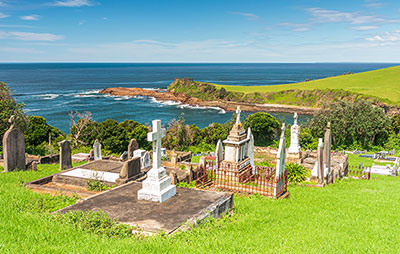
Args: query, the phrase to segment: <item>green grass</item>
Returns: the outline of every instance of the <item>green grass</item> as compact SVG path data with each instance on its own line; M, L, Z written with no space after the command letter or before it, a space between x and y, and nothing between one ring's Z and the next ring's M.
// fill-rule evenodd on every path
M394 162L383 162L385 163L380 162L376 162L372 159L368 158L358 157L360 155L348 154L349 164L351 166L353 166L358 167L361 162L362 162L364 167L370 167L373 165L371 164L380 165L385 165L389 164L393 166Z
M38 194L24 188L23 183L57 172L57 166L39 166L38 172L17 172L0 174L0 253L240 253L397 253L400 248L400 243L397 239L400 226L398 211L400 196L400 178L381 176L369 181L346 179L325 188L309 188L297 186L289 186L290 199L277 201L259 196L245 197L235 196L235 214L222 219L204 224L188 232L169 237L161 235L140 240L127 238L119 239L103 237L78 229L73 225L59 222L47 213L74 202L74 199ZM32 209L32 202L42 198L44 204L53 204L45 209Z
M303 82L292 84L288 84L265 86L241 86L221 85L213 84L220 88L223 87L228 91L249 93L256 92L264 93L271 92L276 92L296 89L300 90L329 89L341 89L357 93L374 96L396 102L400 101L400 76L400 66L393 67L377 70L348 75L339 76L326 78L318 80L314 80L307 82Z

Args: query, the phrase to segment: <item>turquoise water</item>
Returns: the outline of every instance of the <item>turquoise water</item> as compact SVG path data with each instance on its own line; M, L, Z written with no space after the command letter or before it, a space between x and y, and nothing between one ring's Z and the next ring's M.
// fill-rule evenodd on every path
M111 118L120 122L129 119L144 123L150 123L154 119L161 119L166 124L184 113L187 123L204 127L213 122L224 122L231 118L232 113L216 108L196 108L171 102L158 102L151 98L114 97L107 95L98 94L99 90L109 87L137 87L149 89L166 88L177 77L189 77L200 81L236 85L271 85L300 82L306 79L317 79L349 72L359 72L388 67L396 64L323 63L309 64L186 64L92 63L42 63L38 64L0 64L0 81L4 81L13 89L16 100L25 103L25 111L32 115L39 115L45 117L51 125L58 127L64 132L69 132L69 114L71 110L92 112L94 120L101 121ZM292 122L292 114L273 114L289 122ZM305 120L305 116L300 116L300 121Z

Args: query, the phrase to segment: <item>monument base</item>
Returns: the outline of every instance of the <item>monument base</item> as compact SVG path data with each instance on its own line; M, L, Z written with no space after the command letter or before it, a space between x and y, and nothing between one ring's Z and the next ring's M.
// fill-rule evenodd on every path
M157 169L152 169L148 172L147 177L143 182L143 188L138 191L138 200L150 200L156 202L163 202L174 196L176 193L176 186L171 184L171 179L168 175L167 177L165 168L161 168Z

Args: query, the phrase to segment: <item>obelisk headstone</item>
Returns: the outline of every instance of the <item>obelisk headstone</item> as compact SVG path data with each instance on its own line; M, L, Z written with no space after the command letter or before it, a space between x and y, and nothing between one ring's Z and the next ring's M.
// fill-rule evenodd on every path
M161 140L164 135L165 137L165 129L161 129L161 120L154 120L152 124L153 126L153 131L148 134L148 141L153 142L153 166L151 170L147 173L147 178L143 182L143 188L138 191L138 200L149 200L157 202L163 202L174 196L176 193L176 186L171 184L171 178L167 176L166 169L161 166Z
M136 139L131 139L129 144L128 147L128 160L132 159L133 157L133 155L134 151L138 149L139 147L138 143L137 143Z
M93 146L94 156L94 160L102 160L102 157L101 146L100 142L96 139Z
M72 168L72 164L71 145L71 141L67 140L66 140L63 141L58 143L58 144L60 147L60 170L62 170Z
M331 169L331 143L332 139L331 134L331 124L329 121L327 124L327 127L324 138L324 143L323 160L324 166L326 169L328 174L330 173Z
M224 157L223 159L223 148L221 140L218 140L216 148L216 161L217 167L221 161L223 161Z
M251 131L250 126L248 129L248 133L247 138L249 138L248 148L247 146L248 157L250 158L250 163L253 169L255 166L254 161L254 137ZM253 174L254 172L254 170L253 170Z
M6 131L3 137L3 145L4 167L4 172L8 172L16 170L25 170L26 161L25 154L25 145L24 134L15 124L15 117L13 116L8 120L11 124L10 128Z
M317 159L318 177L318 182L319 184L323 184L324 182L324 171L323 154L323 143L322 138L319 138L319 141L317 151Z
M275 183L274 192L274 196L277 197L278 195L282 190L284 186L284 179L281 179L285 171L286 155L286 146L285 135L285 131L286 127L284 122L282 125L281 131L281 135L279 145L276 162Z

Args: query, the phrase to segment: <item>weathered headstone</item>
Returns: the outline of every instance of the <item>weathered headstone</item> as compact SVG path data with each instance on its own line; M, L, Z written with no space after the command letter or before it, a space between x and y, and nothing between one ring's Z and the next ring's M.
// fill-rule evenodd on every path
M24 134L19 128L15 126L14 119L16 118L11 117L9 121L12 123L11 127L6 131L3 137L3 144L4 166L4 172L8 172L16 170L26 170L25 145Z
M140 150L135 150L133 153L133 158L138 157L140 158L141 166L142 169L146 168L151 166L151 160L150 156L148 152L144 150L142 150L138 149Z
M119 185L123 184L127 182L132 178L136 176L141 173L140 159L139 157L135 157L135 158L129 160L124 163L122 168L120 172L119 178L115 182Z
M94 160L102 160L102 155L101 146L100 142L96 139L93 146L94 156Z
M153 166L151 170L147 173L147 178L143 182L143 188L138 191L138 200L149 200L159 202L163 202L174 196L176 193L176 186L171 184L171 178L167 176L166 169L161 166L161 140L165 135L165 129L161 129L161 120L154 120L152 124L153 124L153 131L147 135L149 141L153 142Z
M178 182L178 177L176 172L172 172L170 173L171 183L172 185L176 185Z
M275 179L274 196L277 197L279 193L280 193L284 186L284 179L280 179L283 175L285 171L286 155L286 144L284 132L285 134L285 132L286 127L284 122L282 125L281 131L281 135L279 143L278 154L277 152Z
M319 184L323 184L324 180L324 171L323 156L323 143L322 138L319 138L319 141L317 150L317 154L318 172L318 182Z
M223 156L223 148L221 140L218 140L216 148L216 161L217 165L224 159Z
M177 153L173 150L171 154L171 163L175 166L178 162L178 157Z
M294 113L294 123L291 127L291 136L290 145L288 149L288 152L291 153L296 153L294 154L300 153L301 149L299 143L300 126L297 123L298 116L297 113Z
M94 151L92 148L89 153L89 159L90 161L94 160Z
M324 167L326 167L328 174L330 173L331 169L331 143L332 139L331 134L331 124L332 123L328 122L327 127L324 138L324 148L323 155Z
M248 128L248 132L247 139L248 137L250 141L249 141L247 149L248 155L248 156L250 159L250 163L253 169L255 168L254 159L254 137L251 131L250 127ZM254 169L253 172L254 174Z
M164 159L165 158L167 157L166 148L161 148L161 155Z
M58 143L58 144L60 147L60 170L62 170L72 168L72 162L71 145L71 141L67 140L65 140L63 141Z
M139 146L137 142L136 139L131 139L129 144L128 147L128 159L132 159L134 156L133 154L135 150L136 150L140 147Z

